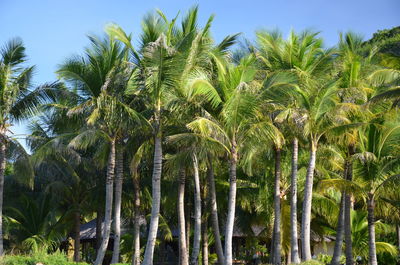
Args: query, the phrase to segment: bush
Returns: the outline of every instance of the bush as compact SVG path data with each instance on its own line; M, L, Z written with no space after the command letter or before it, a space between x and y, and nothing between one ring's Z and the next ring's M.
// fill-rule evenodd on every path
M315 260L309 260L311 261L306 261L299 264L302 265L323 265L325 264Z
M5 256L0 259L0 265L36 265L37 263L41 263L45 265L90 265L83 262L78 263L69 261L68 260L64 253L56 252L52 254L38 253L34 253L29 256L15 255L9 255Z

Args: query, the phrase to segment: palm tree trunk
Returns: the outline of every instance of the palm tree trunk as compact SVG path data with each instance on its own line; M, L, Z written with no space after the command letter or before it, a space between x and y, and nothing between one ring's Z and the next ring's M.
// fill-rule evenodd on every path
M2 212L3 214L3 198L4 182L6 163L6 147L5 138L1 133L0 136L0 256L4 255L3 254L3 228L2 223L3 217Z
M221 240L219 225L217 205L216 195L215 182L215 178L213 169L211 156L208 156L208 163L207 170L209 189L209 196L211 215L211 221L215 244L215 247L218 260L218 264L223 264L225 259L224 257Z
M305 186L304 193L303 208L301 230L302 259L305 261L311 260L312 256L311 257L310 234L311 230L310 226L311 220L312 191L313 189L313 180L316 160L317 144L315 140L311 139L310 146L310 157L309 164L307 170Z
M345 247L346 265L352 265L354 264L352 250L352 241L351 220L351 195L346 193L345 194L345 203L344 212L345 210L344 217L344 223L345 243Z
M202 207L203 209L202 214L203 212L202 224L202 265L208 265L209 261L208 260L209 251L208 246L208 215L207 211L208 207L207 198L207 190L205 186L203 184L202 189Z
M201 202L200 181L198 165L198 160L196 154L194 153L192 157L194 169L194 207L195 205L194 214L194 228L193 247L191 259L190 264L193 265L197 265L198 263L198 259L200 251L201 235Z
M101 246L103 230L104 212L100 204L99 205L97 210L96 219L96 256Z
M140 182L139 175L135 173L135 176L133 180L134 192L134 223L134 252L132 260L132 265L140 265Z
M117 263L119 262L120 248L121 226L121 200L122 196L123 174L123 152L122 148L118 148L116 154L116 169L115 188L114 223L114 238L113 253L112 257L111 264Z
M230 184L228 202L228 209L226 222L225 241L225 265L232 265L233 254L232 251L232 240L234 224L235 214L236 199L237 183L236 169L237 165L237 156L236 143L233 137L232 143L229 173Z
M299 253L298 249L298 245L297 222L297 181L298 159L298 139L294 137L293 141L292 162L291 188L291 208L290 219L291 225L290 223L291 235L291 248L290 246L291 252L291 263L298 264L300 263Z
M154 141L155 148L154 153L153 169L152 180L152 206L151 217L148 236L144 258L143 265L153 265L153 261L154 251L158 229L160 207L161 191L161 183L162 161L162 146L161 141L160 114L159 108L155 116L156 116L156 125Z
M274 246L275 241L274 237L274 233L273 232L271 236L270 249L270 253L271 253L269 257L269 263L273 264L275 259L274 260L275 248L275 244Z
M208 246L208 222L206 217L206 220L203 221L203 226L202 230L203 237L202 235L203 240L202 253L202 265L207 265L209 264L208 257L209 253Z
M374 211L375 205L374 198L372 193L370 193L369 192L367 201L368 215L368 223L369 243L369 264L372 265L377 265L376 245L375 236L375 222Z
M352 247L352 242L351 219L351 208L352 210L351 194L349 194L345 193L345 204L344 223L345 243L345 247L346 265L353 265L354 263ZM355 152L355 148L354 145L349 145L348 148L348 157L346 158L345 165L345 179L352 182L353 168L351 157Z
M281 151L279 147L275 147L275 173L274 196L274 226L273 230L274 236L273 235L274 241L274 245L273 264L277 265L281 264L281 228L280 230L281 223L281 219L280 196L280 187L281 165Z
M186 240L185 213L184 201L185 191L185 170L183 169L181 170L180 171L179 177L178 196L178 216L179 238L179 265L188 265L188 257Z
M81 223L80 218L80 213L78 209L74 214L74 258L74 262L80 262L80 227Z
M345 199L345 195L346 194L342 193L340 205L340 209L338 218L336 234L336 238L333 255L330 265L340 265L340 259L342 252L342 246L344 234L344 217Z
M191 213L192 205L190 200L188 200L185 204L185 210L186 236L186 242L187 256L190 257L190 243L191 225ZM190 194L189 190L190 186L188 182L186 182L185 198L186 197L188 198Z
M100 246L94 265L98 265L102 264L108 245L110 234L112 218L112 213L113 191L114 176L115 164L115 139L112 139L110 146L110 151L108 161L107 170L106 189L105 210L104 227L101 246Z

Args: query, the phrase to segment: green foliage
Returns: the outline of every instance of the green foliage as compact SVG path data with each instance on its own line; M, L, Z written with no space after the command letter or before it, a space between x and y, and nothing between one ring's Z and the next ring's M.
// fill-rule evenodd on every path
M379 30L378 30L369 41L365 42L365 48L369 48L374 45L379 47L380 51L380 52L385 53L392 54L390 55L400 56L400 27L395 27L391 29Z
M314 260L310 260L310 261L301 262L300 265L323 265L325 264L319 261Z
M318 261L323 263L324 264L330 264L331 260L332 260L332 256L323 254L319 254L317 257L317 259ZM344 255L342 255L340 259L340 264L345 264L345 260L346 260Z
M47 254L40 251L27 256L17 255L6 255L0 259L0 265L36 265L37 263L41 263L47 265L88 265L88 263L82 262L78 262L80 263L68 261L66 255L59 251L52 254Z
M213 15L202 29L197 27L198 10L196 6L182 19L182 28L159 11L144 17L138 48L136 42L117 25L108 25L105 39L90 37L91 44L82 56L72 57L59 66L57 73L68 89L57 83L31 90L29 82L34 67L20 67L26 58L21 40L9 41L0 55L0 140L7 140L6 197L4 211L6 247L18 253L32 253L28 256L6 256L0 259L0 265L72 264L62 252L51 254L64 238L74 235L72 213L78 213L76 221L85 222L99 216L103 202L97 198L103 196L106 163L112 166L108 143L116 141L124 152L124 162L130 161L131 176L128 177L128 165L124 164L126 188L122 198L122 219L132 220L134 200L129 188L133 180L140 189L140 215L149 215L151 201L161 200L157 249L161 250L162 240L172 241L172 230L176 223L176 172L182 169L186 174L185 206L190 222L192 215L191 162L187 162L193 152L198 153L200 174L205 194L208 189L203 178L212 164L216 181L218 208L222 214L228 207L228 162L237 162L237 204L236 225L248 236L238 258L250 261L254 252L263 252L262 263L267 262L270 233L274 217L272 188L274 165L273 146L282 150L281 168L282 254L286 257L290 248L290 218L289 195L292 152L288 143L295 137L299 140L298 186L301 199L308 158L308 146L318 147L315 181L326 193L313 192L311 230L320 237L333 234L337 221L340 192L352 193L355 201L352 216L353 255L366 260L368 256L368 225L365 200L373 198L377 205L375 226L377 237L376 247L380 264L394 264L398 252L386 235L395 218L378 208L381 198L392 199L389 194L398 192L400 146L399 112L393 108L399 104L400 57L391 58L400 54L400 27L377 32L369 42L350 32L341 35L337 48L326 49L318 32L308 31L297 33L292 31L286 40L280 32L257 32L255 43L232 55L228 48L236 42L237 35L228 36L219 45L214 43L209 30ZM27 139L33 154L28 156L5 132L12 122L36 113L39 105L43 112L36 123L31 126L32 135ZM157 162L149 157L153 154L151 135L162 138L163 158L162 198L150 197L152 168ZM122 236L120 254L122 263L132 259L132 232ZM319 255L317 260L300 263L304 265L328 264L332 258L327 255ZM23 172L31 173L25 182L32 190L18 186ZM352 180L345 179L347 162L352 162ZM253 236L252 225L263 227L257 238ZM215 254L210 252L210 264L216 260ZM347 151L349 146L354 147L354 152ZM65 96L60 98L54 89Z

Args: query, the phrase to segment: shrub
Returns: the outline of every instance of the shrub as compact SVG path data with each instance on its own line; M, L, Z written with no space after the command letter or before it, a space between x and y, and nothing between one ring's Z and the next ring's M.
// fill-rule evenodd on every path
M313 260L309 260L311 261L306 261L299 264L302 265L324 265L324 263L322 263L319 261Z
M41 263L45 265L88 265L87 263L81 262L79 263L68 261L67 257L62 252L56 252L52 254L39 253L33 253L33 254L29 256L15 255L9 255L5 256L0 259L0 265L36 265L37 263Z

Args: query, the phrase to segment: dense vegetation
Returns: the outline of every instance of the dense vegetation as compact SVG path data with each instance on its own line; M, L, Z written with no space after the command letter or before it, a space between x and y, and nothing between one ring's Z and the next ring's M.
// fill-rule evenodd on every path
M274 264L313 262L313 243L334 237L335 244L333 256L321 255L317 257L321 262L335 264L396 264L400 245L400 194L398 186L400 175L400 99L399 28L377 32L368 43L354 33L342 33L336 47L326 48L318 33L312 31L292 32L285 39L279 31L257 31L255 41L238 42L239 35L230 35L217 44L211 36L212 15L202 28L198 20L198 8L193 8L178 22L177 18L170 20L159 10L143 18L141 34L135 39L116 24L107 25L104 37L90 37L90 46L82 53L67 59L58 66L59 81L33 88L30 82L34 67L27 66L24 45L17 38L5 44L0 57L0 195L0 215L0 253L10 254L1 261L6 264L33 264L40 261L46 264L70 264L58 249L74 249L73 260L101 264L108 255L112 263L125 262L148 265L163 261L161 253L167 241L177 240L180 264L231 264L236 260L250 261L256 252L263 261ZM81 248L80 232L82 224L97 218L95 244L90 250ZM29 154L22 148L10 130L11 124L28 119L30 134L27 138ZM233 238L236 230L244 235L238 255Z

